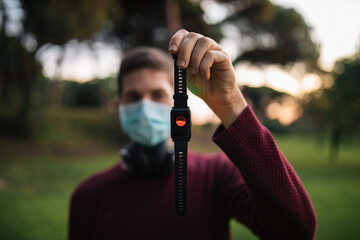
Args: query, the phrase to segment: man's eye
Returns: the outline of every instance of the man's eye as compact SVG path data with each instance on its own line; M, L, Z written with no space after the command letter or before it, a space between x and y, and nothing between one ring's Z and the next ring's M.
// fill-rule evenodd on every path
M164 94L159 92L155 93L153 95L153 100L162 100L164 98Z
M135 102L140 100L142 98L137 94L130 94L126 96L126 102L130 103L131 102Z

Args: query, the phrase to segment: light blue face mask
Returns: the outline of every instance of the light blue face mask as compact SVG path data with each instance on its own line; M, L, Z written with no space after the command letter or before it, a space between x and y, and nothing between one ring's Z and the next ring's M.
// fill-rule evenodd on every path
M144 99L130 104L119 107L119 112L121 121L121 125L124 132L128 134L134 141L142 145L150 147L158 144L166 140L170 135L170 115L171 107L165 104L159 103Z

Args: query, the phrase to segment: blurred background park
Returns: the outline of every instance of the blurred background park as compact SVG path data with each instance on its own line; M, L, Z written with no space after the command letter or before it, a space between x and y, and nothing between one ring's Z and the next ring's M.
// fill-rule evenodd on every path
M118 150L127 139L121 132L114 103L116 95L116 77L123 53L135 46L150 45L166 50L169 38L179 28L202 33L219 41L233 60L239 85L260 120L273 134L278 144L298 173L311 196L318 218L317 239L360 239L360 108L360 18L358 12L360 3L354 0L337 1L243 0L156 0L152 1L126 0L0 0L0 239L8 240L35 239L66 239L69 197L76 185L87 176L119 161ZM200 152L214 152L220 150L209 140L219 121L197 97L191 95L190 100L194 125L190 148ZM234 239L258 239L240 224L231 222Z

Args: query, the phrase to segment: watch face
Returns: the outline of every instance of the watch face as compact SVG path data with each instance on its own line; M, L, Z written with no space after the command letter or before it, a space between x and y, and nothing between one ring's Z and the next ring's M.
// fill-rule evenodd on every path
M186 118L183 116L178 116L175 121L176 125L179 127L183 127L186 123Z
M189 109L173 109L171 112L171 136L174 141L181 140L185 140L189 141L190 140L191 132L190 111Z

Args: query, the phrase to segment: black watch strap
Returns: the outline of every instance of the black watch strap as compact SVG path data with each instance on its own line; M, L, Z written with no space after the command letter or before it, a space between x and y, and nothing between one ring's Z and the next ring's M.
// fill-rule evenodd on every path
M177 55L173 55L174 61L174 93L173 97L174 101L174 107L177 108L186 108L187 106L187 101L188 97L187 92L186 70L187 69L182 69L178 67L176 63L177 61Z
M175 149L175 211L177 216L185 215L187 210L187 164L188 142L190 139L191 134L190 130L191 126L190 117L190 113L189 109L187 105L187 101L188 97L187 92L186 69L182 69L177 66L177 55L174 55L174 92L173 99L174 97L173 117L172 121L175 121L171 124L177 125L179 132L174 131L175 134L172 133L172 137L174 141ZM181 121L178 123L177 121Z
M176 215L186 215L187 205L187 159L188 141L178 141L176 142L175 143L175 205Z

